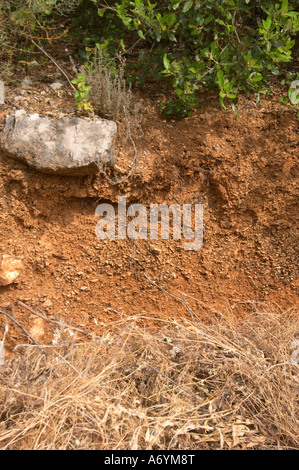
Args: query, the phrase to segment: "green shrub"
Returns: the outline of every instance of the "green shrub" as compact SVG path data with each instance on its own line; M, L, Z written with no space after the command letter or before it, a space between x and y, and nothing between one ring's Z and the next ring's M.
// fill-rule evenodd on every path
M8 51L11 44L19 48L19 42L15 39L21 36L28 39L34 36L50 39L52 34L61 27L61 16L65 17L71 28L70 41L76 36L82 45L78 52L85 62L92 64L94 45L101 45L103 53L112 58L112 63L119 52L128 59L126 63L125 78L143 84L147 77L170 81L175 92L173 97L163 107L164 117L176 116L181 117L189 115L198 104L198 89L203 88L218 90L221 107L233 106L234 112L239 94L253 92L257 95L269 91L272 76L278 75L282 69L282 63L292 60L296 34L299 30L299 12L295 10L296 0L186 0L161 0L155 3L146 0L0 0L0 43L2 51ZM90 89L83 76L77 78L80 87L76 99L84 99L87 106ZM139 53L131 55L134 50Z
M258 93L267 91L268 80L274 75L278 75L280 62L289 62L292 58L292 50L295 44L294 37L299 29L299 14L294 8L294 2L283 1L239 0L163 0L153 4L148 0L122 0L118 2L96 0L92 1L99 7L98 14L102 16L109 15L110 24L121 19L126 31L133 33L144 45L144 51L151 50L151 55L147 60L160 64L156 68L157 74L171 77L177 98L173 101L168 102L164 110L165 115L189 115L198 102L197 91L201 86L219 90L219 99L222 107L236 103L240 92L253 92ZM135 62L135 69L142 68L144 64L140 59Z

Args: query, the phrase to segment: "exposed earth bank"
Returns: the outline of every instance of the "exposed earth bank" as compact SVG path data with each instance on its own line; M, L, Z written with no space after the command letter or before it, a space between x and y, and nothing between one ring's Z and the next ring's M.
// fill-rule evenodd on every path
M98 331L108 323L127 316L138 317L141 324L148 325L167 319L190 316L190 308L202 319L208 320L211 313L244 315L260 308L284 311L298 307L298 120L294 111L279 104L279 97L265 98L257 105L248 99L241 100L238 118L232 113L219 110L216 97L202 96L202 109L183 121L164 122L145 93L143 99L143 137L137 141L139 160L136 170L125 183L113 186L101 175L80 177L61 177L39 173L25 164L0 154L0 229L1 253L23 258L23 272L12 285L0 287L0 305L12 305L15 317L29 331L34 324L34 317L19 305L20 301L34 308L39 308L50 316L54 313L67 322L89 331ZM98 240L94 230L99 219L95 215L96 206L104 202L116 205L120 195L126 196L128 204L195 204L204 204L204 244L199 251L185 251L185 240ZM26 103L15 103L16 89L9 92L10 103L39 113L41 104L31 101L44 90L47 97L48 87L39 83L32 86ZM67 91L52 92L49 108L66 100L63 112L71 114L73 105ZM26 342L27 338L16 325L10 324L7 347L11 350L16 344ZM119 147L118 169L127 169L131 156ZM53 339L51 329L45 324L44 343ZM8 105L2 105L0 111L2 125ZM0 331L4 330L6 319L0 316ZM175 299L164 291L182 299Z

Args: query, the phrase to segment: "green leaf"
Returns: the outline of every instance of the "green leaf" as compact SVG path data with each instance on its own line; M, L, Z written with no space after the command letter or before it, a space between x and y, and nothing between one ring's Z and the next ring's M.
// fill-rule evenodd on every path
M170 65L170 63L167 57L167 53L165 53L163 57L163 63L166 70L168 70Z
M227 80L225 80L223 88L224 88L224 91L228 93L231 89L231 85L229 81Z
M264 26L266 30L269 30L272 24L272 20L270 16L268 16L266 20L267 21L263 21Z
M224 98L220 96L219 100L220 104L223 109L226 109L226 107L224 103L222 98Z
M146 39L142 31L140 30L138 30L138 33L139 37L145 40Z
M288 11L288 0L283 0L282 6L281 7L281 11L282 15L285 15Z
M238 113L236 108L234 104L231 105L231 106L234 113L237 117L239 117L239 113Z
M107 9L108 8L100 8L102 9L98 9L98 16L103 17Z
M293 91L290 94L289 92L289 97L292 104L295 105L299 104L299 87L298 89Z
M256 83L262 80L263 78L263 77L260 73L256 73L252 78L253 83Z
M222 89L224 87L224 83L223 72L220 68L217 72L217 76L219 87Z
M184 5L183 10L184 13L190 10L193 5L193 0L187 0Z

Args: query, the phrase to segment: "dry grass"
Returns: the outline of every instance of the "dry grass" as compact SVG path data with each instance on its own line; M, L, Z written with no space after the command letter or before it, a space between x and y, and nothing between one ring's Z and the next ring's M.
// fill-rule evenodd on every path
M106 166L99 162L99 169L111 185L121 184L129 178L135 170L138 162L138 153L136 142L143 134L141 125L142 121L141 105L133 94L131 86L127 84L125 77L125 63L121 57L115 57L115 60L104 58L101 50L95 48L93 61L89 65L85 65L80 69L87 78L86 84L90 87L88 98L90 104L95 114L103 118L113 120L117 122L119 130L117 147L122 149L122 153L132 156L130 166L126 169L122 169L121 176L110 176L107 172Z
M100 50L95 49L93 62L85 70L87 77L87 83L91 88L89 95L89 99L96 114L100 117L117 121L125 120L129 120L132 126L139 127L140 122L139 117L139 106L134 97L130 85L128 86L124 77L125 71L125 64L119 60L117 65L113 65L106 59L104 59Z
M298 366L291 361L291 344L296 338L299 326L298 311L282 314L258 313L238 322L220 318L211 325L188 323L165 322L159 330L144 329L137 325L140 318L129 318L121 324L107 328L100 344L93 341L81 343L75 338L67 346L64 341L55 349L47 348L48 354L33 346L18 348L13 359L1 369L0 388L0 449L128 449L132 450L203 449L299 449L298 398L299 391Z

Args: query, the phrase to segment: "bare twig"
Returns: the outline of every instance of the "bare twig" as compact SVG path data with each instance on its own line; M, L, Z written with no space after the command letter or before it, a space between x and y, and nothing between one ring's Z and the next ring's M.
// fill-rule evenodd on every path
M19 322L12 316L4 310L5 309L0 308L0 313L4 314L4 315L8 318L20 328L28 337L33 344L43 349L43 347L37 343L34 339Z
M37 312L33 309L27 305L20 301L18 301L18 305L26 309L35 315L50 323L57 325L57 326L66 328L71 329L80 333L86 336L89 336L94 337L97 339L102 339L102 338L98 336L94 336L93 334L65 323L58 320L49 319L48 317L43 314Z
M277 154L281 152L282 152L288 148L299 144L299 140L291 142L281 149L280 149L275 153Z
M196 325L195 318L193 317L196 317L199 322L201 321L199 317L196 315L187 302L184 295L182 293L183 302L184 304L187 308L189 312L194 324Z
M76 89L74 85L72 83L67 74L62 68L50 54L46 52L44 48L39 44L31 38L32 43L43 52L44 55L49 58L60 71L65 77L67 80L71 88L75 91L76 91Z
M180 302L183 303L183 300L180 298L172 294L167 291L162 287L158 285L155 281L151 280L145 273L143 273L144 277L153 285L171 297Z
M182 298L176 296L172 294L167 291L162 287L152 280L144 273L143 272L144 277L153 285L165 293L179 302L184 304L188 310L195 326L198 327L194 317L196 317L199 322L201 321L199 317L196 315L187 302L185 297L181 292Z

